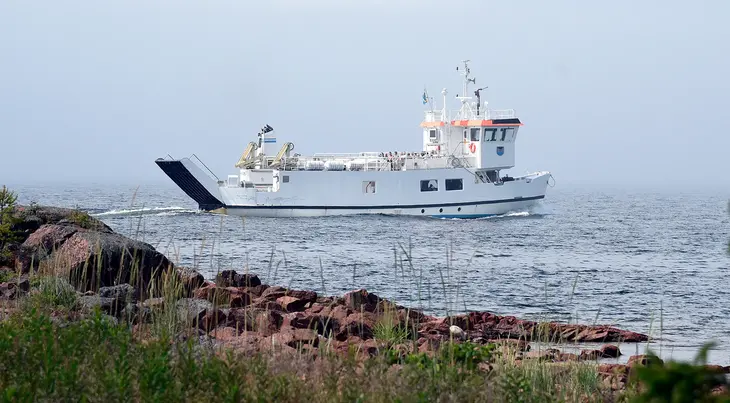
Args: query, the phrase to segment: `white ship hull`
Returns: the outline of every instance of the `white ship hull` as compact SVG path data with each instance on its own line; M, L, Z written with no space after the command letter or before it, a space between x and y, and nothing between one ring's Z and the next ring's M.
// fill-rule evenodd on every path
M478 218L526 210L544 198L550 176L549 172L538 172L497 184L478 182L471 171L461 168L403 171L345 172L272 171L278 184L275 191L265 191L214 180L188 158L180 160L157 160L158 164L179 187L200 204L200 209L231 215L261 217L310 217L365 214L407 215L446 218ZM462 190L446 190L444 185L447 179L461 179ZM423 180L433 180L440 187L434 191L422 191L419 184ZM366 192L363 185L374 181L375 190Z

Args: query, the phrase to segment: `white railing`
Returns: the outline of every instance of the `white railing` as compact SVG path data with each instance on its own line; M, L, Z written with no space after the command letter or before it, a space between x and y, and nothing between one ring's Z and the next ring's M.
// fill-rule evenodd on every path
M358 153L316 153L309 157L303 157L306 158L314 158L322 160L339 159L343 158L350 159L374 157L378 157L380 153L376 152L362 152Z
M452 115L454 120L475 120L482 119L486 120L495 119L506 119L515 118L516 114L514 109L494 110L496 109L481 109L479 115L476 114L475 108L473 111L467 111L466 116L463 117L462 110L458 110L452 111Z
M516 116L515 110L513 109L495 110L489 109L485 111L488 119L506 119L515 118Z
M426 111L424 121L427 122L438 122L443 120L443 111L441 110L435 110L431 111Z

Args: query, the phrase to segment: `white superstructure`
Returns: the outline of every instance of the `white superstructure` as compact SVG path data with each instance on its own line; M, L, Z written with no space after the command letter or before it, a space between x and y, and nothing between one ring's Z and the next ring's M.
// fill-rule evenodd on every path
M475 79L471 78L467 59L459 69L464 79L462 96L455 97L460 101L460 110L447 111L447 89L442 89L443 108L435 111L426 91L423 95L423 103L430 105L421 124L423 145L419 152L367 152L303 156L293 153L294 145L287 141L273 154L267 152L277 144L273 127L266 125L261 131L256 142L250 142L235 166L239 171L223 180L212 177L189 158L156 160L157 165L204 210L236 215L278 217L339 215L348 214L395 214L459 218L482 217L526 209L544 197L550 176L549 172L537 172L515 177L502 176L501 171L514 167L516 139L522 123L513 110L491 110L481 100L480 89L474 91L475 98L467 96L469 83L475 84Z

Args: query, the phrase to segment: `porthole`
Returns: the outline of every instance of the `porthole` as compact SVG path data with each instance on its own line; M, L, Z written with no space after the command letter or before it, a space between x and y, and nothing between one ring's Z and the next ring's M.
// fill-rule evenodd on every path
M421 209L421 213L425 213L425 209Z
M439 211L441 214L443 212L443 208L440 208Z
M461 207L458 207L457 211L460 212L461 211Z

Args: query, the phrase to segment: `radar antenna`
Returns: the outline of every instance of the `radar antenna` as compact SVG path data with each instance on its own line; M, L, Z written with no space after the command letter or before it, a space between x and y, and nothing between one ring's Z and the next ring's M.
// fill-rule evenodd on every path
M488 88L488 86L487 86L485 87L484 87L477 89L474 93L477 99L477 117L480 113L480 107L481 101L480 96L480 92Z

